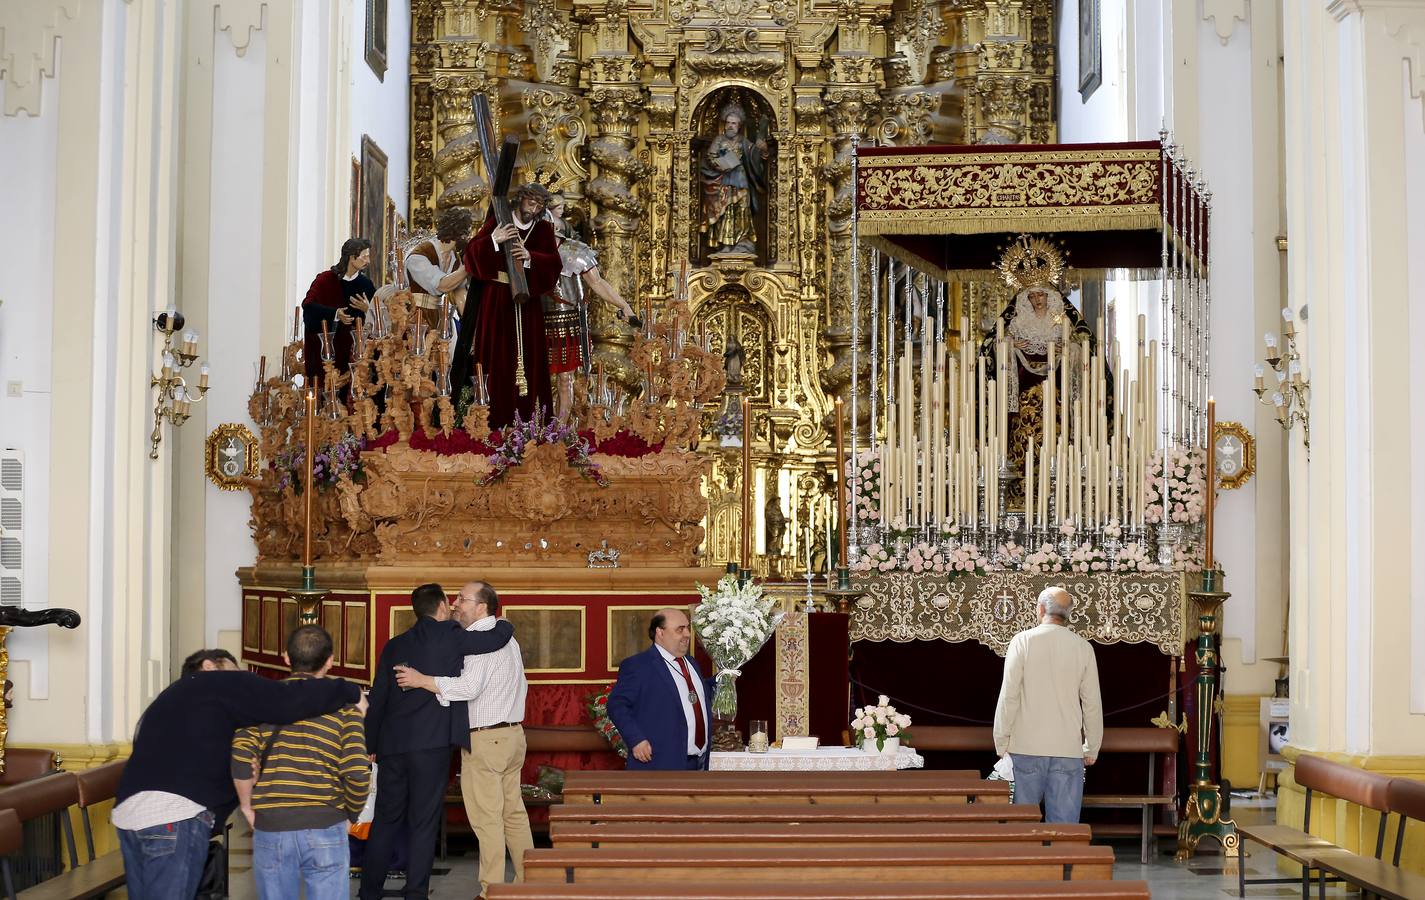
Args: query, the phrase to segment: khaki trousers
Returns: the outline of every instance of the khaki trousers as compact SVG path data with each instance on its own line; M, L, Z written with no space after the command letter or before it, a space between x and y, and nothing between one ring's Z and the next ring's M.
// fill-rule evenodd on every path
M501 728L472 731L470 751L462 750L461 789L467 815L479 844L481 895L485 894L489 885L504 883L506 850L513 859L516 883L524 881L524 852L533 847L532 834L520 787L520 773L526 754L526 737L520 725Z

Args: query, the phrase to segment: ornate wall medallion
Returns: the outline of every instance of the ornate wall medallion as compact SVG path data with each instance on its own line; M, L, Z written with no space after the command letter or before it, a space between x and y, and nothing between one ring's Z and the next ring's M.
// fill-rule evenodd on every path
M232 491L241 490L246 486L245 479L254 478L258 475L258 440L245 425L234 423L224 423L215 428L206 439L205 450L205 469L207 477L222 490Z
M1213 454L1215 469L1219 479L1219 489L1230 490L1242 487L1255 472L1255 439L1241 422L1217 422L1213 438Z

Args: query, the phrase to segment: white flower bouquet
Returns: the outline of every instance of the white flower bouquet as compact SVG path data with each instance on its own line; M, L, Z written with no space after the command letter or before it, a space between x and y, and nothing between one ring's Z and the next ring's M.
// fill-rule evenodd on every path
M698 639L718 667L716 689L711 705L713 717L721 722L735 719L737 708L735 678L740 674L740 667L751 659L772 634L782 617L781 613L773 613L774 598L765 596L760 586L751 581L740 583L737 577L729 574L722 577L714 589L698 585L702 600L693 610L692 623Z
M884 751L886 739L909 737L910 716L899 713L889 702L887 695L879 695L876 706L868 705L855 711L850 730L856 745L866 750L866 742L874 741L877 751Z

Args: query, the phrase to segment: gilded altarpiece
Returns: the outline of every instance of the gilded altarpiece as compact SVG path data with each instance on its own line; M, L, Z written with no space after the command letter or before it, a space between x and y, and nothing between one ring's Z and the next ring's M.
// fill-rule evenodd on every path
M706 326L715 351L734 333L744 350L743 390L752 400L758 485L756 573L789 574L824 558L831 404L851 391L853 306L851 156L855 144L1054 142L1053 0L698 0L558 0L412 0L411 215L413 228L432 228L437 210L451 205L483 206L487 193L470 112L474 92L488 94L501 133L523 138L521 166L553 179L588 225L604 276L638 309L657 309L685 289L678 276L687 262L686 290L696 324ZM704 243L703 157L733 107L740 111L741 147L758 154L765 184L755 198L753 246L720 253ZM717 564L735 554L741 521L736 450L718 449L718 404L708 405L702 451L716 456L706 493L709 501L707 561ZM640 376L627 359L633 336L605 305L591 308L595 361L634 391ZM861 379L870 376L865 344L856 356ZM859 267L864 297L868 267Z

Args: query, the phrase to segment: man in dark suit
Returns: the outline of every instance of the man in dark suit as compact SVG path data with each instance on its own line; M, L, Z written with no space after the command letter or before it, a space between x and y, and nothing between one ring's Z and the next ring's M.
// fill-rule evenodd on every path
M628 769L689 770L707 769L712 729L709 702L712 692L711 679L704 679L688 652L692 636L686 611L667 607L654 615L649 626L650 649L621 661L618 678L608 700L607 712L629 748Z
M425 673L452 676L460 674L465 656L497 651L510 641L514 629L504 620L488 631L466 631L451 619L444 590L437 584L425 584L412 591L412 605L418 619L409 630L390 639L383 648L373 682L366 724L367 746L378 763L375 812L364 860L359 896L364 900L381 898L396 835L403 823L408 833L409 860L403 896L409 900L427 897L453 746L469 749L467 704L440 705L433 693L419 690L404 691L395 684L393 667L404 664Z

